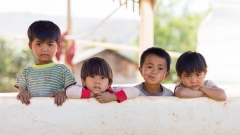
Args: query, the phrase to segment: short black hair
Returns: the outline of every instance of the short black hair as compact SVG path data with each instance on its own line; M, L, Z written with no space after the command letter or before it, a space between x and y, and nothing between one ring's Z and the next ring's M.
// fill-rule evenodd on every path
M61 32L58 26L52 22L51 21L43 20L38 20L40 21L36 21L32 23L29 27L27 32L29 40L30 45L33 42L34 38L38 38L41 41L51 40L55 40L59 46L61 38Z
M147 49L142 53L140 60L140 67L142 67L145 60L148 55L153 54L158 56L159 57L164 58L162 59L166 60L167 66L167 71L171 70L170 69L171 60L170 56L164 49L157 47L151 47Z
M81 79L85 80L87 76L96 75L101 75L106 77L109 79L109 83L110 87L113 81L113 75L112 70L110 66L107 61L102 58L98 57L94 57L90 58L84 61L84 62L81 69Z
M207 65L205 59L200 53L190 51L186 51L188 52L183 53L178 59L176 63L176 70L178 75L180 75L184 72L186 72L188 74L196 72L207 72Z

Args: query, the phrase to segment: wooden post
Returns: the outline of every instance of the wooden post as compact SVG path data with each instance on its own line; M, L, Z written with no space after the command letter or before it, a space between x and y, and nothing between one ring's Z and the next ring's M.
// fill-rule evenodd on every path
M153 47L154 45L154 24L153 19L154 21L154 15L153 10L154 4L153 0L140 0L140 14L141 18L140 25L140 33L139 43L140 49L139 56L141 55L144 50L150 47Z
M141 18L140 24L139 43L139 48L140 46L139 53L139 67L140 65L140 57L143 51L150 47L153 47L154 45L154 24L153 19L154 21L153 8L154 4L153 0L140 0L139 3L139 10ZM137 78L138 78L138 82L140 82L144 81L140 74L139 75Z
M68 4L67 7L68 5L67 10L67 33L65 34L70 35L72 34L71 16L71 5L69 4L71 4L70 0L68 0ZM66 44L65 45L65 64L70 68L68 69L72 70L72 66L67 63L67 57L66 57L72 44L72 41L70 40L65 40Z

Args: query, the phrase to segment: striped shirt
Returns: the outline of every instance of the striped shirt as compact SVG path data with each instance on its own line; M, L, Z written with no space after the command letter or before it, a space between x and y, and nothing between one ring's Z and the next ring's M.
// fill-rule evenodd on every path
M49 97L49 95L54 93L60 90L65 89L69 86L76 83L75 79L72 73L65 65L61 64L56 64L53 62L48 64L42 65L34 65L31 67L27 67L21 70L21 71L17 76L16 82L14 86L18 88L19 86L23 86L24 87L31 93L33 97Z

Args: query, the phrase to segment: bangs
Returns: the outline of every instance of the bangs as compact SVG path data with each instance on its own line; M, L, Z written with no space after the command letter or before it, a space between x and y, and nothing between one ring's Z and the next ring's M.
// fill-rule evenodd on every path
M180 75L184 72L186 72L188 74L196 72L198 73L201 72L206 72L207 70L207 66L206 62L204 58L200 53L192 52L188 51L190 52L185 52L185 53L181 55L177 61L176 66L176 70L179 75Z
M57 34L55 31L47 29L39 29L37 33L32 33L33 38L37 38L41 41L45 41L49 40L51 41L55 41L59 44L60 42L59 37L62 35Z
M111 76L111 74L110 71L112 71L108 68L103 68L105 67L109 67L107 66L99 66L99 64L95 63L89 63L89 65L87 69L85 70L86 74L85 76L98 75L104 76L108 78L112 77Z
M81 73L81 78L84 79L88 76L95 75L99 75L104 76L110 79L114 78L113 77L112 70L110 66L104 59L96 57L92 58L91 58L85 61L82 66Z
M198 73L201 72L205 72L206 70L206 65L204 63L197 61L191 61L190 63L190 61L185 63L179 68L181 73L186 72L188 74L196 72Z

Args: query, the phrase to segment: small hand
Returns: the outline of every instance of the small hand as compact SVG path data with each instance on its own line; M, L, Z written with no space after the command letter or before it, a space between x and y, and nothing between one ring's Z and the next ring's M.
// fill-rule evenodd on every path
M26 90L21 90L23 91L19 92L18 96L17 94L17 99L20 100L21 100L22 104L30 105L28 104L30 104L30 100L32 96L31 93Z
M107 103L113 101L117 101L117 98L115 94L107 92L102 92L104 93L100 93L96 94L96 99L101 103Z
M57 91L59 92L56 92L50 95L50 97L56 97L54 99L54 103L58 106L62 106L62 105L66 100L66 93L62 91Z

